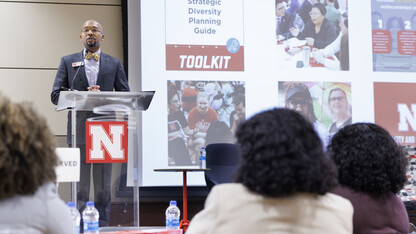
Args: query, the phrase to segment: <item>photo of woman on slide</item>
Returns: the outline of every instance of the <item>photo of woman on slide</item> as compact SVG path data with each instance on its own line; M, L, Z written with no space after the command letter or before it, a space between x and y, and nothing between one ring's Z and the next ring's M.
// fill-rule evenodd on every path
M210 143L230 143L234 142L233 134L231 130L230 120L234 118L237 110L241 119L243 118L241 110L245 110L245 84L239 81L184 81L172 80L167 82L168 126L168 166L187 166L198 165L199 155L200 149ZM242 97L244 101L240 101ZM245 119L245 111L243 113ZM214 137L217 141L213 141ZM221 142L218 142L219 138Z
M351 91L351 87L350 83L338 82L298 82L280 81L278 84L278 106L288 108L296 111L300 113L314 125L315 129L320 137L325 148L333 135L341 128L352 123Z
M309 3L311 8L308 12L308 17L301 17L302 24L298 23L293 16L291 22L284 12L286 10L283 0L275 0L276 13L276 34L277 42L276 53L280 59L277 67L286 68L316 68L334 70L349 70L349 51L348 28L348 23L347 0L326 0L322 1L312 0L305 0L296 15L304 14L305 2ZM316 52L323 49L321 53Z

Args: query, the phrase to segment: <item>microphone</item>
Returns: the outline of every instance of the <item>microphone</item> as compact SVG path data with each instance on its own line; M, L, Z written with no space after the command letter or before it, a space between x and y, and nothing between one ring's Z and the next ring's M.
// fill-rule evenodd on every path
M72 63L72 67L76 67L76 69L77 69L75 74L73 78L71 83L71 87L68 89L71 91L75 91L77 90L73 89L73 87L77 77L77 75L81 67L85 65L84 61L80 61L78 62L74 62Z

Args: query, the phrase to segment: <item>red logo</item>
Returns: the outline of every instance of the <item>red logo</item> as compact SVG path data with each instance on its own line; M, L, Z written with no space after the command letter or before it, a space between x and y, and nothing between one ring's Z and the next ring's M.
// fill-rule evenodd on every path
M127 155L128 149L127 121L108 121L104 122L96 121L86 121L86 149L87 163L126 163L128 159Z

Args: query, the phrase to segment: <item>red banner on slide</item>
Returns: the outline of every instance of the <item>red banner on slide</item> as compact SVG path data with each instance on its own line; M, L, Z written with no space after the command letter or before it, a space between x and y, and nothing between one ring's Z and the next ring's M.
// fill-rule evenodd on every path
M376 82L374 85L374 103L375 123L385 128L393 137L397 143L404 145L411 145L416 146L416 95L414 91L416 90L416 83L386 83Z
M372 37L373 53L380 54L387 54L391 53L392 49L391 36L391 32L387 30L372 30Z
M244 46L240 46L239 50L235 53L230 53L225 46L205 45L166 45L166 70L181 70L204 71L244 71Z

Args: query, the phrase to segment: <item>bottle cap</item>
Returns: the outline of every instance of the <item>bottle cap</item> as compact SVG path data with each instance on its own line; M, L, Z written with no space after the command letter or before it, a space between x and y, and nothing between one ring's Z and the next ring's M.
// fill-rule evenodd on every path
M67 202L67 206L73 208L71 207L75 207L75 203L73 202Z
M170 202L170 206L176 206L177 204L176 200L171 200Z
M94 206L94 201L88 201L86 204L86 206Z

